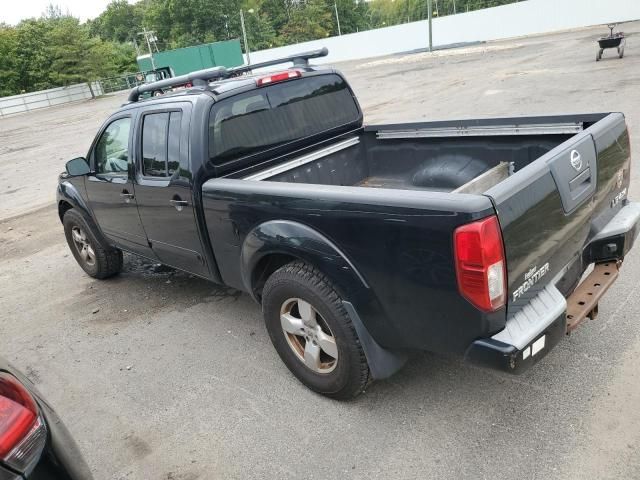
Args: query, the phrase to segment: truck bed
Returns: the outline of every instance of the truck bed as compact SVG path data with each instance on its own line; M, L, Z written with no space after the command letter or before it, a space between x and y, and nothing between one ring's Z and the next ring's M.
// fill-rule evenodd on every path
M261 281L241 273L237 263L251 267L250 259L264 255L271 243L278 255L288 255L325 266L329 275L356 272L362 277L345 279L344 292L351 292L359 282L367 285L355 307L365 311L372 333L382 347L465 353L474 340L496 334L525 315L539 333L552 321L553 308L543 317L530 314L530 302L545 302L548 294L558 301L552 305L566 309L566 301L589 264L607 258L612 228L603 238L595 237L622 210L629 182L630 149L624 115L607 113L556 117L478 120L359 128L318 144L252 165L251 169L206 181L202 188L204 213L223 283L249 291ZM505 308L484 314L459 296L453 261L453 234L458 227L495 214L500 223L507 270ZM634 231L614 246L621 257L631 247ZM523 345L524 336L512 328L511 345ZM372 293L380 304L379 317L371 313ZM578 152L582 165L574 165L571 160Z
M383 127L371 126L357 133L339 139L306 152L299 152L274 167L255 172L244 178L248 180L264 180L280 182L324 185L462 193L482 193L567 140L583 128L580 124L572 123L552 126L531 128L513 127L480 135L469 134L457 129L457 136L442 136L442 129L433 130L433 127L406 130L406 126L396 125L392 135Z

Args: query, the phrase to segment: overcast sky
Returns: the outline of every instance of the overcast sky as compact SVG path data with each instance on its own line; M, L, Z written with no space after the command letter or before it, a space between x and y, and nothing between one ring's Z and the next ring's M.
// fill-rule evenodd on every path
M82 22L97 16L103 11L110 0L0 0L0 23L3 22L14 25L27 18L38 17L44 12L49 3L53 3L60 6L64 14L68 12L72 15L80 18ZM128 1L132 4L132 0Z

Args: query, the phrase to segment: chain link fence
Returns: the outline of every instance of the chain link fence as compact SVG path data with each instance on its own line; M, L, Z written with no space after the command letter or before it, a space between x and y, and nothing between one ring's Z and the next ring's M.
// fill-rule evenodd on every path
M149 72L138 72L134 73L130 73L117 76L100 79L95 82L100 86L100 87L103 94L111 93L134 88L134 87L145 83L145 75Z

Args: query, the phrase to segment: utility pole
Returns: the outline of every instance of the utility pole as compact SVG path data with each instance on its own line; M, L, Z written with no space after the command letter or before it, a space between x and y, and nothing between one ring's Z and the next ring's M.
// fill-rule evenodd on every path
M245 25L243 10L241 8L240 12L241 26L243 35L245 51L247 58L247 64L251 64L250 57L250 51L247 40L247 36L246 32Z
M337 6L337 1L334 0L334 6L336 17L337 25L338 35L341 36L341 29L340 24L338 11Z
M457 12L456 11L456 5L455 0L453 0L453 10L454 16Z
M140 56L141 54L140 49L138 45L135 37L132 37L132 42L136 52L136 56Z
M158 50L156 42L157 38L154 36L155 32L146 30L143 26L143 31L137 34L144 36L147 44L151 62L152 68L153 70L157 70L156 69L155 61L153 55L153 50L151 44L153 43L157 52Z
M428 16L429 39L429 52L433 52L432 33L432 0L427 0Z

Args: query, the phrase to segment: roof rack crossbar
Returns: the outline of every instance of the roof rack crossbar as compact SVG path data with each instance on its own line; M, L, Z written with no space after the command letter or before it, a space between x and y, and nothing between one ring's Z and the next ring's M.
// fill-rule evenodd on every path
M132 89L128 97L128 102L138 102L140 94L177 86L184 85L188 83L196 87L206 87L210 81L227 78L240 75L256 69L272 66L284 63L292 62L294 67L305 67L309 65L308 60L314 58L325 57L328 53L328 49L325 47L321 49L296 54L286 57L267 61L255 64L244 65L228 69L220 66L202 70L195 71L188 74L170 78L138 86Z
M227 70L230 76L233 76L252 71L252 70L281 64L285 63L292 62L294 67L307 67L309 64L309 59L323 57L328 55L328 50L325 46L324 48L296 54L281 58L258 63L250 64L232 68Z
M135 87L131 91L128 98L128 102L137 102L139 98L140 94L177 86L184 85L190 83L194 86L206 86L208 81L226 77L227 68L223 67L215 67L207 69L200 70L179 76L165 79Z

